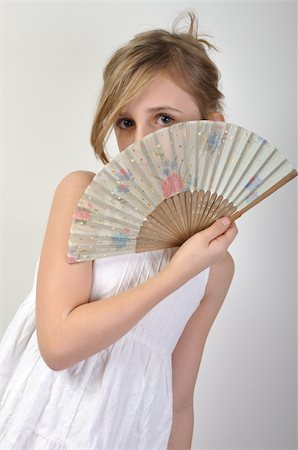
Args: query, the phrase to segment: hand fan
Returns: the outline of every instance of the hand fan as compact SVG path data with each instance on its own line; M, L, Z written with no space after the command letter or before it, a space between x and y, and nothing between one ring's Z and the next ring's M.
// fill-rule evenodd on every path
M201 120L197 121L181 122L146 135L143 139L129 146L121 152L98 173L96 174L80 199L72 221L68 246L68 262L72 263L128 253L136 253L179 246L193 234L206 228L219 218L229 216L233 221L296 176L297 172L279 150L255 133L236 125L224 122Z

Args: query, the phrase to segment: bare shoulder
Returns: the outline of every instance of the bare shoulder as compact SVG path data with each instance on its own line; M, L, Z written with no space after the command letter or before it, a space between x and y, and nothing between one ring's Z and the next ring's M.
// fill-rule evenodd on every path
M210 269L208 280L205 291L204 298L212 297L217 296L224 297L226 294L229 288L233 278L235 270L235 263L231 255L228 251L224 257L212 265Z
M74 211L76 210L79 200L96 173L80 170L67 174L58 184L54 193L51 208L49 214L40 256L37 278L36 301L36 325L39 348L45 361L51 360L60 344L58 343L60 332L63 326L63 320L75 307L89 301L92 279L92 260L85 261L75 264L69 264L67 254L70 231Z
M87 187L88 184L90 184L95 175L95 173L91 171L81 170L77 170L71 172L64 176L58 184L56 190L63 191L63 190L75 187Z

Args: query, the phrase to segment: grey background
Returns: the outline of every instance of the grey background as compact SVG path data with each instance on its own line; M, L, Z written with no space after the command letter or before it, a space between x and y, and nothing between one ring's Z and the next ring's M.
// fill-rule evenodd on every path
M211 34L221 53L210 53L222 73L221 86L226 97L225 120L252 130L276 145L296 168L297 134L297 5L295 1L265 2L150 2L83 2L12 2L1 2L1 303L1 334L3 334L14 314L31 289L35 265L39 255L55 186L68 173L77 169L97 171L102 167L95 159L88 139L100 87L103 66L112 52L138 32L157 27L167 28L180 11L189 7L199 11L199 32ZM237 220L239 234L229 249L237 265L234 280L207 340L196 385L195 422L192 449L297 449L297 303L296 290L297 262L296 181L292 181ZM115 140L111 139L109 146L111 154L118 154Z

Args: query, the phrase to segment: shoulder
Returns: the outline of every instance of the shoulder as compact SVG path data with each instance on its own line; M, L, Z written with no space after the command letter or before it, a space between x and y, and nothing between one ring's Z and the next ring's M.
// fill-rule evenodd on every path
M69 173L62 178L58 184L56 188L56 191L61 191L76 187L78 188L87 187L88 184L90 184L96 174L95 173L91 171L82 170L78 170Z
M54 192L53 199L53 207L61 206L59 214L63 213L64 210L67 204L72 211L68 211L72 213L74 208L77 206L77 203L85 191L87 187L91 182L95 176L94 172L82 170L78 170L69 173L62 178L57 185Z
M232 281L234 275L235 269L235 263L230 253L227 251L225 256L210 267L209 275L205 290L205 296L213 296L221 292L224 296L226 294Z
M69 232L73 218L73 214L77 207L79 201L88 186L91 182L95 174L94 172L80 170L69 173L63 177L56 187L52 200L52 204L50 210L42 248L41 263L45 260L49 261L50 257L57 258L58 253L61 261L66 261L66 251L68 246Z

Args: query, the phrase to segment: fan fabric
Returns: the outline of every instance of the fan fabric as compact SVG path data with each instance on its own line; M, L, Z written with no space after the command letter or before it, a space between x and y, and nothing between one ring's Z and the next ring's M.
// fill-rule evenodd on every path
M171 359L173 350L188 320L199 304L204 293L209 272L208 268L196 276L153 308L127 333L113 344L92 356L62 371L53 371L45 363L40 354L37 341L35 323L35 299L37 265L32 290L19 308L2 339L0 349L0 381L1 417L0 448L7 450L166 450L172 424L172 404L173 400ZM90 301L97 301L133 287L152 277L169 261L175 248L142 253L125 255L95 260L93 264L93 280Z
M188 237L212 224L216 219L228 215L233 221L298 174L282 153L264 139L252 132L237 125L223 122L201 120L184 122L160 129L128 147L96 174L79 201L78 206L73 216L68 246L68 263L74 263L90 259L101 258L114 255L180 246Z

